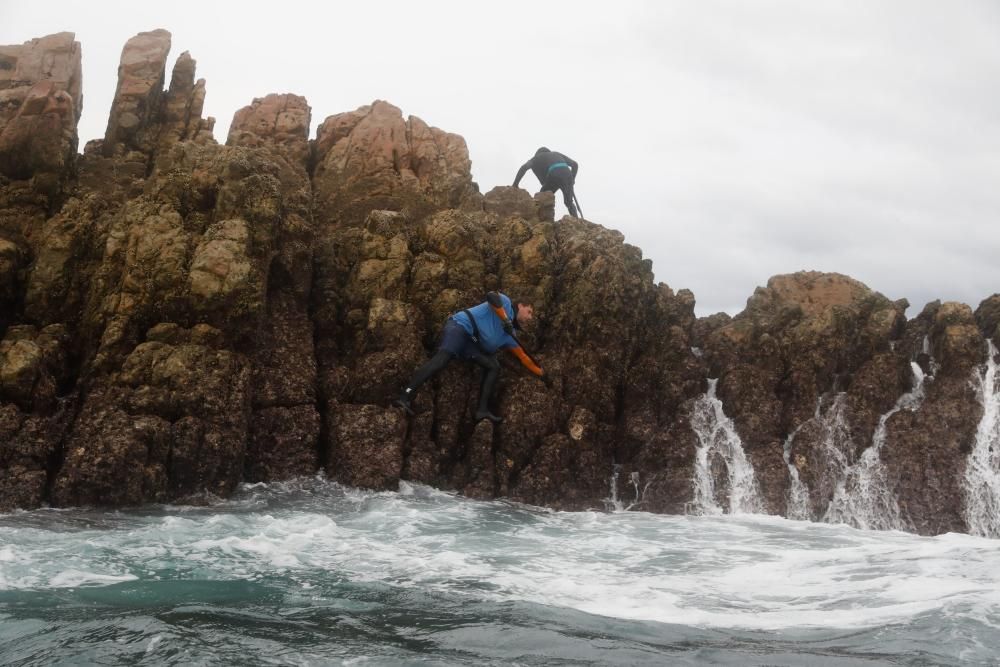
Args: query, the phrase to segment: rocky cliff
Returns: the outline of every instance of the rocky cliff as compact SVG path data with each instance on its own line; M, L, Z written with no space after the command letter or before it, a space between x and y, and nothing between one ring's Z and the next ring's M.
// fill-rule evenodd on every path
M81 110L80 46L68 32L0 50L0 511L43 504L115 506L226 495L241 481L269 481L321 471L347 484L387 490L404 478L484 498L503 497L559 508L604 508L613 471L629 473L616 487L638 509L680 513L691 507L694 479L709 475L715 505L723 511L733 490L732 464L691 421L710 379L753 469L765 511L819 519L844 502L864 453L880 437L878 474L903 526L926 533L965 529L962 477L984 408L971 380L986 361L986 337L998 338L1000 295L986 299L976 312L961 303L929 304L914 320L905 319L906 302L893 302L844 275L808 273L774 277L736 317L695 318L693 294L653 282L651 264L617 232L579 219L553 220L554 199L502 186L480 195L464 141L382 101L326 118L310 141L311 108L302 96L266 95L236 113L225 146L212 137L214 119L201 117L207 87L185 51L165 78L171 34L160 29L135 36L124 47L106 135L77 154L76 124ZM456 363L418 394L412 419L387 406L414 368L426 358L448 313L479 301L493 288L535 304L537 322L522 338L555 380L550 389L507 360L496 401L504 423L472 422L479 371ZM913 361L922 376L918 409L893 409L915 383Z

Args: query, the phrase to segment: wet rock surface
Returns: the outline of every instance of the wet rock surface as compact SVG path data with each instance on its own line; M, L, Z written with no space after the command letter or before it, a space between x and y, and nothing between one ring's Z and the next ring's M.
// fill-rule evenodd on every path
M845 275L809 272L774 277L751 296L743 313L695 318L693 293L654 283L651 263L617 231L571 217L555 221L553 196L497 186L483 196L472 179L466 142L382 101L324 119L310 141L311 107L295 94L265 95L236 113L225 146L212 138L213 119L201 118L206 91L191 54L182 53L166 78L171 35L156 29L126 43L106 136L76 155L80 47L67 32L0 50L0 373L0 511L43 504L116 506L227 495L241 481L271 481L321 471L346 484L389 490L406 478L482 498L501 497L563 509L605 508L610 503L658 512L683 512L690 507L699 440L691 414L710 377L753 466L768 513L788 513L792 468L808 489L808 515L823 518L842 475L870 444L882 418L913 385L911 361L927 375L922 405L887 418L882 453L888 484L911 528L924 533L963 530L961 485L964 465L982 410L969 380L985 359L985 337L997 338L1000 296L989 297L975 312L961 304L931 304L909 321L905 301L894 302ZM389 404L415 368L431 355L448 314L480 302L491 289L534 304L536 320L518 336L553 380L547 387L505 353L493 410L505 418L499 425L473 421L481 371L457 361L419 391L411 418ZM835 401L843 413L835 443L820 418ZM724 505L726 463L710 463ZM614 470L618 498L608 498Z

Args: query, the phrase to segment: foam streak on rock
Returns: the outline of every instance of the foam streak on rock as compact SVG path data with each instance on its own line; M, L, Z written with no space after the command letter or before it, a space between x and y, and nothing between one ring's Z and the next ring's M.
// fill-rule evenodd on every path
M901 410L916 411L924 399L924 375L919 365L912 363L913 389L899 398L892 409L881 417L870 447L866 449L857 463L848 469L823 520L831 523L846 523L862 529L891 530L904 530L908 524L901 515L898 501L889 485L885 467L879 455L886 441L887 425L890 418Z
M1000 537L1000 380L996 358L998 351L992 341L988 340L988 352L987 363L977 374L975 379L983 408L983 416L978 425L974 447L968 458L963 489L965 497L965 515L970 533L988 537Z
M790 482L785 514L789 519L806 520L810 518L809 490L807 485L802 481L797 468L794 464L791 457L791 449L796 435L807 422L802 424L789 435L783 447L783 457L789 471ZM817 414L820 408L817 404Z
M722 403L716 396L716 380L709 380L709 391L696 402L691 421L691 425L699 440L699 446L696 452L693 510L694 514L720 514L724 512L734 514L763 512L764 505L752 466L743 449L743 445L732 421L725 415ZM724 474L720 474L720 467L724 467Z

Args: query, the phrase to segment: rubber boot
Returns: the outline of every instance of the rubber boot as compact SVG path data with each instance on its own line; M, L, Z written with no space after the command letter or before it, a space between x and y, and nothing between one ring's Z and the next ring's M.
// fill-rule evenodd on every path
M412 388L407 387L393 403L393 405L402 409L407 414L411 416L415 414L411 406L412 398Z
M487 419L496 424L501 422L502 418L492 413L488 408L488 404L493 392L499 373L499 364L494 360L493 364L485 369L481 387L478 408L475 414L475 418L476 422Z
M494 414L487 409L487 410L478 409L475 414L475 421L478 422L487 419L495 424L498 424L502 422L502 418Z

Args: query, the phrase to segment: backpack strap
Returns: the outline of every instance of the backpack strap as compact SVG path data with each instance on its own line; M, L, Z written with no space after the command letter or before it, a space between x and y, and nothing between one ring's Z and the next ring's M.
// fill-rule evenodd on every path
M466 314L470 321L472 326L473 332L471 337L476 344L481 347L480 338L480 333L479 328L475 319L473 315L468 308L461 311Z

